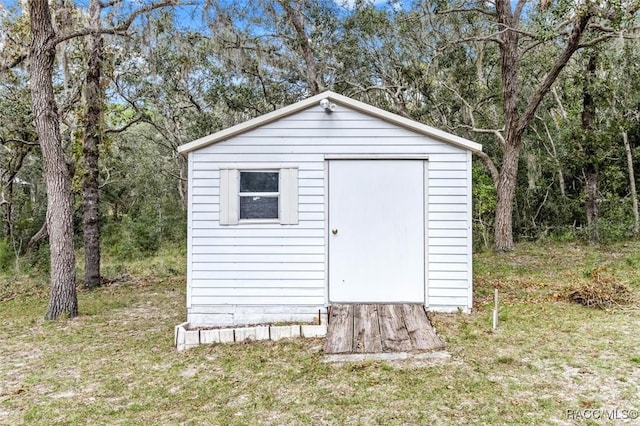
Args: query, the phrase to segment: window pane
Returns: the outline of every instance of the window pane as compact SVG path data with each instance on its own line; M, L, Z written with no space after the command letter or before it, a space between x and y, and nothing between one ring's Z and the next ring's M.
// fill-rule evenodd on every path
M276 196L271 197L249 196L240 196L240 219L276 219L279 217L278 212L278 197Z
M278 185L279 181L278 176L279 172L244 172L240 172L240 192L278 192Z

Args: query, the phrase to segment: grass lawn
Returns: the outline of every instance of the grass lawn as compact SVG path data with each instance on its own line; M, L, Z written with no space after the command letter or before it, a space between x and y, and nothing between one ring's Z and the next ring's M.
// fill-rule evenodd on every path
M94 291L79 291L80 317L52 322L43 321L47 300L46 280L37 276L0 277L0 424L385 424L612 424L640 422L623 418L636 415L640 407L640 309L638 304L604 310L588 308L567 302L564 296L579 283L589 281L595 269L631 286L635 298L640 294L640 242L598 248L575 244L521 244L514 253L498 256L487 252L475 256L475 311L471 314L432 314L432 320L452 356L448 361L419 360L333 364L322 363L321 339L202 346L178 354L173 347L173 326L185 320L184 256L172 251L144 261L122 263L106 260L104 273L122 280ZM493 286L499 287L502 300L499 331L491 332ZM613 416L611 420L580 419L594 415Z

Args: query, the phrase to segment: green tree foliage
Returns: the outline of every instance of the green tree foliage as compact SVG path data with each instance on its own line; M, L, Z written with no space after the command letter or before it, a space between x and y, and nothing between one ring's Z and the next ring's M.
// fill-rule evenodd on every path
M180 200L179 189L176 183L176 168L171 149L157 142L161 137L151 126L146 124L137 126L122 133L112 139L107 148L108 154L103 157L103 181L101 190L104 243L106 252L113 255L122 255L126 257L134 257L154 253L161 245L182 242L186 236L185 220L186 212Z
M176 150L179 145L284 106L325 89L330 89L484 144L485 161L474 164L474 223L477 248L494 244L495 213L500 197L495 185L503 166L508 136L501 44L508 31L497 20L494 4L450 1L402 3L266 0L247 3L223 0L150 13L131 23L127 37L106 34L104 69L105 109L100 148L100 215L105 253L132 257L155 251L160 245L182 240L185 232L186 160ZM580 13L591 13L580 47L551 87L520 136L514 177L512 234L519 239L586 237L585 167L594 163L598 169L599 230L603 241L630 237L633 233L633 212L622 133L628 135L634 166L639 167L640 56L637 41L629 36L639 24L634 2L600 4L563 2L521 3L517 69L518 96L514 107L522 115L564 47L573 21ZM24 58L29 24L27 16L5 11L1 14L0 96L0 174L3 256L25 253L44 222L46 201L40 152L32 121L28 72L12 66ZM82 83L86 75L87 41L79 37L61 41L56 50L53 82L61 120L60 128L67 161L73 166L74 234L80 236L80 177L84 172L82 162ZM596 105L593 133L587 138L581 127L582 100L586 81L585 62L594 48L598 48L598 67L590 85ZM63 1L52 6L57 32L71 32L88 26L85 4ZM121 9L104 13L104 24L121 22L128 11ZM519 3L509 3L514 13Z

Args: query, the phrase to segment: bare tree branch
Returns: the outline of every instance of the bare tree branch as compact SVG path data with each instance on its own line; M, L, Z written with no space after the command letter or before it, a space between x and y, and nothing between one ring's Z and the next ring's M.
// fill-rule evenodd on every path
M497 189L500 174L494 162L484 151L479 151L475 153L481 160L486 167L490 174L494 183L494 185Z
M17 66L27 59L28 55L25 51L24 53L20 53L17 57L10 61L5 63L0 63L0 72L3 72L13 68Z
M32 236L27 245L28 252L33 252L39 245L42 241L48 237L48 230L46 221L45 220L42 226L38 232Z
M117 128L109 129L105 130L105 134L111 134L122 133L135 124L143 120L144 119L144 115L142 113L138 113L138 115L128 122L122 126Z
M496 34L501 34L506 32L508 31L522 35L524 35L537 40L538 36L536 34L529 32L503 24L504 23L498 23L498 26L502 27L503 29L499 31L500 32Z
M0 145L4 145L4 144L13 142L15 143L19 143L24 145L35 146L39 145L39 143L37 142L33 142L27 141L22 139L12 138L7 139L0 137Z
M537 210L535 214L532 218L532 223L534 227L537 227L536 222L536 220L548 198L550 191L551 187L556 183L553 179L550 184L547 186L546 190L545 195Z
M174 6L178 4L178 0L165 0L160 2L151 4L134 10L124 22L115 27L102 29L90 28L86 28L61 34L49 41L49 46L54 46L62 42L67 40L92 34L124 34L135 20L141 15L157 9L170 6Z
M470 125L461 124L455 127L458 128L463 128L475 133L486 134L493 134L503 145L505 142L504 137L501 132L504 132L504 128L498 129L488 129L475 127Z
M523 47L519 56L521 59L531 50L532 50L540 45L544 43L544 41L540 40L536 40L528 45Z
M451 43L460 44L470 42L475 42L479 41L484 42L494 42L498 44L502 44L502 40L500 40L497 36L501 34L507 30L503 30L486 36L477 36L462 38L456 40ZM441 50L445 48L444 46Z
M493 11L488 10L475 7L470 7L472 8L454 8L441 11L438 11L437 14L442 15L462 12L463 13L475 12L487 15L488 16L495 16L495 12Z
M97 188L101 189L107 186L111 181L111 173L109 168L105 168L106 176L107 174L106 178L103 178L103 183Z
M171 177L180 181L182 181L186 182L187 180L188 179L183 176L181 176L174 173L165 168L161 168L160 170L159 168L159 172L164 174L167 176ZM180 155L182 154L177 154Z
M79 79L70 90L66 91L70 93L64 103L59 106L58 110L60 115L62 116L71 110L77 103L81 96L83 83L81 79Z
M490 129L480 128L476 126L475 122L474 109L462 95L456 90L443 82L442 85L455 95L464 105L468 111L469 121L470 119L472 125L462 124L457 127L462 127L477 133L493 134L499 141L503 145L505 144L505 140L502 132L504 132L504 127L500 129Z
M552 85L575 51L580 48L580 40L586 28L589 21L593 15L593 11L588 11L578 17L566 46L563 52L556 60L553 66L533 95L524 112L517 122L516 134L523 134L527 126L533 117L535 112L545 95L550 89Z
M566 120L568 116L566 111L563 105L560 97L558 93L557 94L557 90L555 87L550 90L558 106L560 113L561 117Z
M624 34L618 33L608 33L592 39L579 44L578 49L584 48L591 47L600 43L604 41L620 37L625 38ZM628 36L630 40L633 37Z

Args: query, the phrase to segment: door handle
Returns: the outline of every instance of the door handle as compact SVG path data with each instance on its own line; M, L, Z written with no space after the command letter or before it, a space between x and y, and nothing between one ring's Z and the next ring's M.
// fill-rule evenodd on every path
M337 228L333 228L331 232L332 232L332 234L336 235L338 233L338 229Z

